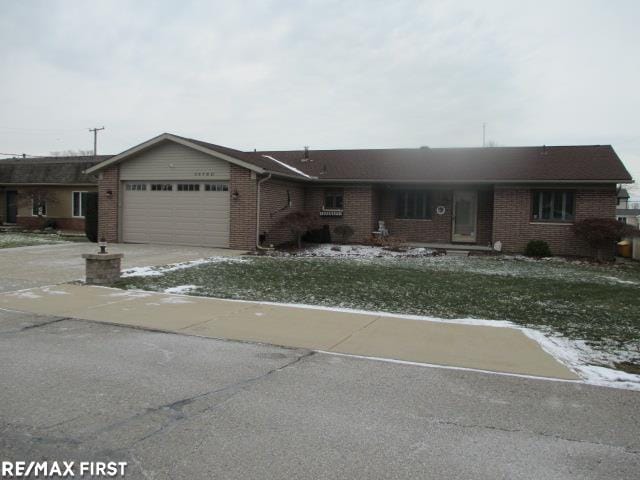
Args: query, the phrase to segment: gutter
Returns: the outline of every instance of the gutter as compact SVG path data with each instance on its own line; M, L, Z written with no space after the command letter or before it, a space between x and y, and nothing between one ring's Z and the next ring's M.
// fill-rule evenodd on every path
M256 235L255 242L257 250L268 251L273 250L273 248L266 247L262 247L259 240L260 234L260 208L261 188L261 184L271 179L273 174L269 173L267 176L257 181L257 187L256 212Z

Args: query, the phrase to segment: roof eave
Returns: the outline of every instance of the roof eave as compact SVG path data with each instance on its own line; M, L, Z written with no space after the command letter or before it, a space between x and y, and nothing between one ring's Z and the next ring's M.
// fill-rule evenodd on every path
M206 147L199 145L188 140L168 133L164 133L149 140L131 148L100 163L84 171L87 174L98 172L112 165L120 163L132 156L154 146L163 141L168 140L212 156L258 173L264 173L265 170L257 166L239 159Z

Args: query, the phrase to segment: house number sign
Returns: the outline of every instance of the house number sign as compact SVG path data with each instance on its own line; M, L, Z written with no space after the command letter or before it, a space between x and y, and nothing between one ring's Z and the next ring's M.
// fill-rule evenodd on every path
M198 172L194 172L194 176L199 177L208 177L215 176L215 172L213 171L202 171Z

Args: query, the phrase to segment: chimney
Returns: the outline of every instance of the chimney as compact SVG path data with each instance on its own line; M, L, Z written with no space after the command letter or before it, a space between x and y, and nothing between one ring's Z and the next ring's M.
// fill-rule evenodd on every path
M309 146L304 146L304 151L303 158L300 160L304 162L311 161L310 159Z

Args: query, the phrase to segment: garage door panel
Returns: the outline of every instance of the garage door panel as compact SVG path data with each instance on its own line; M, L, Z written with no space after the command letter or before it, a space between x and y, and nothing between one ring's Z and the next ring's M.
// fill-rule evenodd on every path
M131 191L124 188L122 215L123 233L123 241L137 243L150 243L228 247L229 241L230 202L228 191L206 192L202 183L199 192L175 191L153 191L149 190L148 181L146 190ZM174 185L181 182L173 181ZM145 183L138 181L131 183Z

